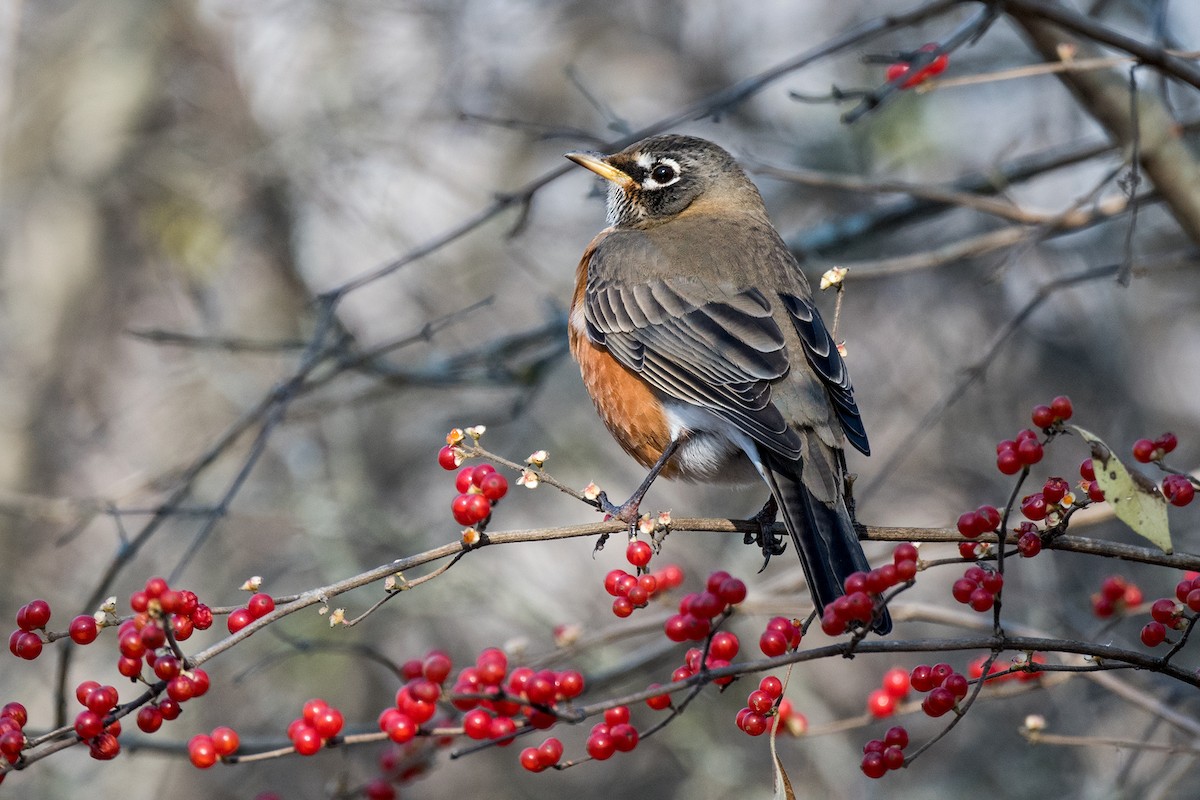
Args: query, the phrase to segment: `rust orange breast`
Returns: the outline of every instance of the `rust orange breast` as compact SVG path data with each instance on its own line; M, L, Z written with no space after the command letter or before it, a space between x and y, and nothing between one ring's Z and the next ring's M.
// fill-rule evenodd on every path
M624 450L646 469L654 465L670 442L670 432L660 401L648 386L636 373L619 363L605 348L594 343L587 336L582 324L582 316L586 290L588 265L592 255L607 232L601 232L586 250L578 266L569 322L569 344L572 355L579 365L583 382L603 422ZM676 476L678 470L673 458L660 475L668 478Z

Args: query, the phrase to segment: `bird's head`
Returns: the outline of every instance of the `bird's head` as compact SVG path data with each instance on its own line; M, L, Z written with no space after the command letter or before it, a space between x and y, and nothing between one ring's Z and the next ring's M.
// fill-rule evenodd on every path
M580 152L567 153L566 157L609 181L607 211L609 224L615 227L650 227L670 220L691 209L705 208L718 211L762 209L761 196L731 155L718 145L700 138L677 135L663 135L648 138L612 155Z

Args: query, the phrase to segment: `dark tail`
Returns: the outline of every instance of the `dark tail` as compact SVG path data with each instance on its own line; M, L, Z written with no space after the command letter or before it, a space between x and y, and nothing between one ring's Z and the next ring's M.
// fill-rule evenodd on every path
M765 477L782 513L783 521L793 540L819 614L843 593L844 578L857 571L867 572L871 569L863 551L853 524L844 503L840 501L832 507L815 498L792 471L777 464L764 466ZM892 621L885 607L873 626L875 632L884 636L892 630Z

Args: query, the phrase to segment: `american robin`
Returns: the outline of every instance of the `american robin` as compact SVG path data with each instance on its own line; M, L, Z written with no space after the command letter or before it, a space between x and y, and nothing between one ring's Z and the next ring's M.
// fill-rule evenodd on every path
M637 518L637 506L656 475L701 482L765 481L772 495L763 513L779 511L798 552L818 611L844 593L843 581L850 573L870 570L846 504L844 442L869 455L868 441L845 365L815 306L807 279L770 221L758 190L728 152L707 140L678 134L648 138L616 154L570 153L566 157L608 180L607 227L593 239L579 262L569 318L569 346L601 418L622 447L651 473L627 503L617 507L602 498L604 509L630 523ZM886 609L879 609L872 628L883 635L892 629ZM768 557L783 547L760 540Z

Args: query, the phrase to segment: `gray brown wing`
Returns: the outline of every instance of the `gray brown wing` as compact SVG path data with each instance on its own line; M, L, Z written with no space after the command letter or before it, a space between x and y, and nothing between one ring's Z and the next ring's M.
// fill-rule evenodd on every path
M728 290L683 279L666 278L628 286L598 281L589 284L585 301L585 316L589 337L663 394L708 409L784 459L797 460L801 452L801 441L771 401L771 383L785 376L789 369L784 337L773 317L770 302L758 289Z

